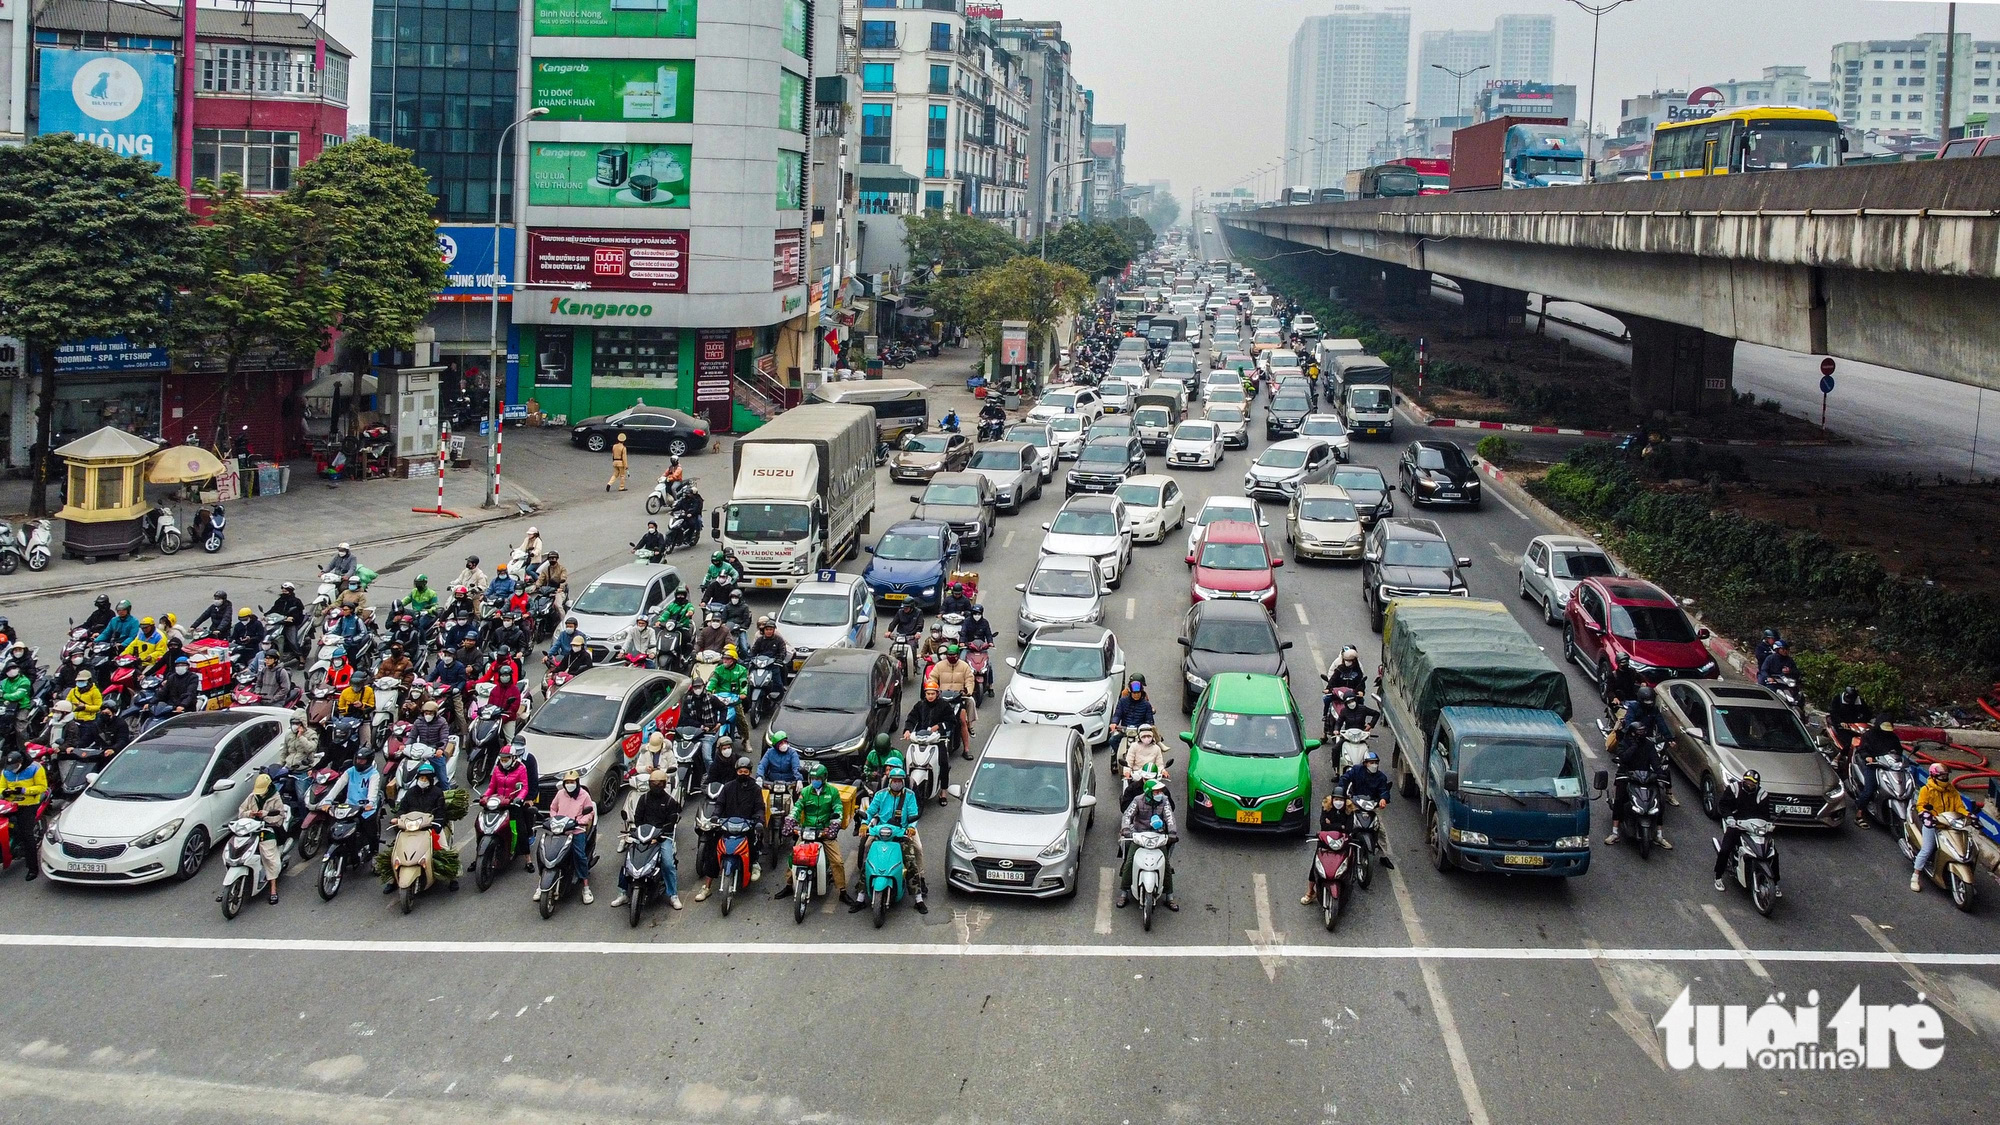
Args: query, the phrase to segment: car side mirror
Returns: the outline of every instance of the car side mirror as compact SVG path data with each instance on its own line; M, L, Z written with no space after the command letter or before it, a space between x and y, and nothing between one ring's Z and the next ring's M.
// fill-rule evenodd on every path
M920 494L912 494L910 497L910 502L914 504L922 504L923 502Z
M1045 522L1041 525L1041 529L1048 532L1051 528L1051 523Z
M1685 729L1685 732L1688 737L1696 741L1705 741L1705 729L1699 726L1691 726Z
M1609 784L1609 775L1607 770L1598 770L1593 777L1593 788L1598 791L1601 792L1607 789Z
M1120 678L1124 676L1126 669L1125 665L1121 664L1114 664L1109 672L1112 678Z
M211 784L208 790L210 794L227 792L235 788L237 784L235 778L224 777L216 780Z
M1364 552L1363 557L1364 561L1371 562L1375 562L1379 561L1381 556L1379 552Z
M1284 566L1284 559L1281 557L1268 557L1268 563L1269 567L1275 569Z
M1009 656L1005 660L1005 664L1010 668L1018 669L1019 663L1018 657Z
M1698 639L1705 640L1709 639L1711 635L1710 631L1706 628L1698 628L1697 633Z
M1469 557L1462 556L1455 559L1457 567L1462 568L1469 568L1472 564L1472 559Z
M1444 791L1455 793L1460 789L1460 773L1454 769L1444 773L1443 785Z
M964 785L955 783L947 787L947 791L952 797L962 799L964 794Z
M1099 802L1095 794L1083 794L1078 801L1078 809L1089 809L1094 807Z
M895 701L893 696L889 695L881 695L875 701L876 705L882 707L892 706Z
M1303 749L1308 752L1319 748L1324 744L1323 740L1315 738L1307 738L1302 741Z
M1179 733L1179 738L1186 744L1192 747L1194 744L1194 736L1192 731L1184 731Z
M86 774L85 780L86 786L94 784L101 774L95 770Z
M864 608L857 614L857 623L867 623L872 619L870 611Z
M1185 637L1176 638L1182 648L1191 648L1192 643L1190 638Z
M875 553L875 547L871 545L864 545L864 550L868 553L872 555Z
M639 733L641 728L639 724L635 723L628 723L623 725L622 730L624 734L630 735Z
M1294 647L1294 642L1287 640L1285 641L1281 641L1280 646L1281 651L1284 650L1288 650Z

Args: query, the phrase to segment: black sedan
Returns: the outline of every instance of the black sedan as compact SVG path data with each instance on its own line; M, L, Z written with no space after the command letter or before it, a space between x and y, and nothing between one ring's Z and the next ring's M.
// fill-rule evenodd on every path
M636 406L615 414L584 419L572 427L571 444L595 452L604 452L623 434L629 450L668 453L679 456L707 448L710 436L705 422L683 412L661 407Z
M766 730L783 731L805 761L825 764L834 779L856 780L875 734L899 731L902 678L900 666L886 654L866 649L835 647L812 652L789 686Z
M1414 505L1461 504L1476 508L1480 506L1482 490L1479 474L1462 450L1453 442L1441 440L1419 440L1409 444L1403 452L1399 465L1399 484Z
M1182 662L1183 679L1182 710L1191 714L1202 691L1213 677L1226 672L1262 673L1288 677L1288 665L1284 652L1292 647L1292 641L1279 641L1273 621L1258 601L1220 597L1195 603L1185 614L1179 643L1185 649Z

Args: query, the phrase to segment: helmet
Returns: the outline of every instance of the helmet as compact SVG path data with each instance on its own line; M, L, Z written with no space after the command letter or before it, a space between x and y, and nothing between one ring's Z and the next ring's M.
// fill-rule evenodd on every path
M427 575L422 574L418 574L413 581L413 584L418 587L423 587L427 585L428 581Z
M538 528L534 526L530 526L527 530L527 536L532 537L538 536L539 534Z
M752 766L751 759L747 756L740 756L735 759L734 768L739 771L751 770Z
M506 574L508 569L508 564L504 563L500 563L496 565L496 574Z
M767 741L769 745L775 747L788 741L788 734L781 730L774 730L769 733L767 737Z
M1618 667L1622 669L1629 669L1631 665L1631 659L1629 655L1621 652L1617 657L1616 662Z
M1779 636L1778 632L1772 628L1765 628L1762 633L1764 640L1777 640Z
M581 771L573 769L565 772L562 776L562 782L566 785L573 783L580 783L582 776Z
M815 781L824 779L829 775L826 766L822 763L814 762L807 767L806 773L807 779Z
M1745 771L1740 778L1739 785L1745 788L1754 789L1759 787L1761 783L1761 778L1758 771L1751 769Z
M213 597L217 600L226 600L228 597L227 591L219 589L215 591Z
M1341 651L1340 658L1342 663L1358 663L1358 659L1359 655L1356 647L1352 645L1345 645Z
M652 786L664 786L670 778L670 772L665 769L654 769L648 776L648 783Z
M673 602L685 604L689 601L689 594L686 586L681 586L675 590L672 598Z
M757 625L760 629L765 628L775 628L775 623L770 616L766 615L760 617L757 622Z
M149 616L142 619L141 624L142 627L153 627L155 624L155 619Z
M887 778L892 781L897 780L906 780L907 776L906 771L899 765L895 766L891 766L887 771Z
M680 463L681 459L679 455L670 455L670 465L677 465Z
M92 679L91 673L86 670L79 670L74 681L78 684L82 685L90 683Z
M297 589L292 582L287 581L281 583L281 590L288 592L293 592Z
M733 644L729 644L724 647L722 656L726 659L735 659L739 656L737 646Z
M128 598L124 600L120 600L116 608L120 610L131 611L132 605Z
M99 594L94 601L94 605L99 608L109 608L111 604L108 595Z
M475 555L468 555L465 560L465 564L467 568L477 567L479 563L479 558Z
M429 761L424 761L417 767L416 774L420 777L433 776L437 773L434 764Z
M1654 688L1650 685L1641 685L1637 692L1637 698L1641 701L1649 704L1653 702L1656 694Z
M717 550L711 554L711 562L718 564L726 560L723 551Z
M730 601L733 603L740 603L743 597L740 589L732 589L730 592Z
M1364 763L1379 763L1380 759L1378 754L1371 749L1365 753L1363 759Z
M238 609L237 614L238 618L247 618L253 616L254 612L250 607L246 606Z
M954 643L945 646L944 652L947 657L955 657L961 654L961 647Z
M1144 784L1144 792L1146 796L1157 801L1165 798L1165 786L1158 780L1149 778Z
M984 612L983 604L975 603L971 608L971 612L975 617L979 616L983 616Z
M1788 649L1788 644L1783 638L1778 638L1772 642L1772 649L1781 651Z
M873 744L873 749L880 750L888 749L891 744L891 736L886 733L879 733L874 737Z
M1928 776L1934 779L1944 778L1948 773L1947 767L1942 763L1934 763L1929 766L1928 772Z

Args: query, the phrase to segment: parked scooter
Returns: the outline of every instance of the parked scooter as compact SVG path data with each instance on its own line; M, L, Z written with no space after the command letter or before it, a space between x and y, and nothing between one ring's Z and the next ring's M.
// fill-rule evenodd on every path
M268 884L260 852L260 841L276 837L276 829L264 823L259 817L239 817L227 825L228 838L223 849L225 863L222 894L218 896L224 917L233 921L247 900L265 894ZM288 844L279 846L281 866L293 848Z
M25 540L17 539L13 524L0 519L0 575L11 574L24 562L31 571L43 571L50 562L50 526L48 520L32 520L22 524Z
M225 511L220 503L211 506L198 508L192 524L192 541L200 545L205 552L213 554L220 551L224 543Z
M535 868L539 883L536 899L539 912L543 920L552 917L556 904L565 892L577 889L580 885L574 880L573 865L571 858L572 838L580 829L575 818L550 815L538 826L533 846ZM596 859L593 848L591 863Z
M174 509L169 505L164 503L148 511L141 519L141 531L144 538L155 545L163 555L172 555L182 547L183 538Z
M714 836L719 877L716 881L716 889L719 893L722 913L726 917L733 907L735 895L748 890L753 862L750 845L755 826L751 820L740 818L711 819L705 811L697 820L697 826L701 833ZM720 791L720 786L712 781L709 786L711 808Z
M639 925L647 900L657 901L666 897L664 872L667 851L673 847L673 840L658 825L640 824L632 827L624 843L623 875L627 887L628 923L633 927Z
M1973 821L1954 813L1944 813L1934 819L1936 844L1928 864L1920 873L1948 893L1955 906L1962 911L1971 911L1976 895L1973 879ZM1913 861L1921 845L1921 814L1904 822L1900 845L1904 858ZM1978 802L1971 802L1972 809L1980 807Z
M1163 900L1167 865L1166 849L1170 839L1163 831L1135 832L1128 838L1121 841L1121 846L1137 849L1133 859L1131 883L1126 891L1140 906L1143 929L1150 931L1155 910Z
M1769 820L1724 818L1724 826L1741 829L1741 841L1729 861L1728 870L1734 881L1749 891L1756 909L1767 918L1773 912L1778 896L1778 865L1774 842L1775 825ZM1721 840L1712 838L1712 844L1718 853L1721 848Z

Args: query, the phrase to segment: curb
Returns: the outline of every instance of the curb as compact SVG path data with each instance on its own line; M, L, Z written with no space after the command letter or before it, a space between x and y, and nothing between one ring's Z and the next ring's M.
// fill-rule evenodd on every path
M1432 415L1408 395L1398 392L1400 407L1420 425L1425 427L1470 429L1581 437L1603 440L1615 440L1625 436L1622 432L1547 426L1471 419L1443 418ZM1726 447L1756 447L1817 448L1853 444L1851 439L1839 436L1830 436L1822 439L1807 440L1751 439L1692 439L1703 445Z
M1610 431L1594 430L1504 422L1463 419L1432 418L1424 424L1431 427L1490 430L1548 435L1573 436L1600 439L1614 439L1623 435Z

